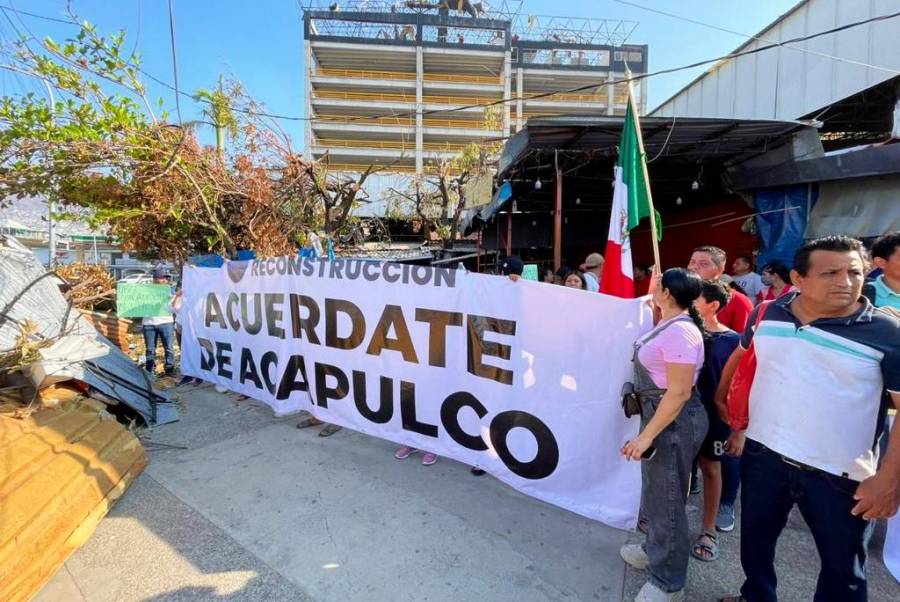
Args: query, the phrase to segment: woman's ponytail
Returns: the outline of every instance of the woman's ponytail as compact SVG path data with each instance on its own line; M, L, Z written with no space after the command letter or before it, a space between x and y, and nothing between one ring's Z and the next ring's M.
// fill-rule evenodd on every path
M692 304L690 304L687 309L689 315L693 321L700 331L702 335L705 342L711 340L711 336L709 332L705 328L703 320L695 306Z

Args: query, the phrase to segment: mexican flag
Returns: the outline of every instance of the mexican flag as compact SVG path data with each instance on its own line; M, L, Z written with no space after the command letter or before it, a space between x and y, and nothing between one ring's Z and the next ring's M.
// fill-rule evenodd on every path
M652 201L644 166L645 159L638 120L633 108L634 104L630 97L620 141L618 161L616 166L613 199L605 261L602 274L600 293L633 299L635 292L629 231L639 224L641 219L651 215ZM657 213L657 225L660 218Z

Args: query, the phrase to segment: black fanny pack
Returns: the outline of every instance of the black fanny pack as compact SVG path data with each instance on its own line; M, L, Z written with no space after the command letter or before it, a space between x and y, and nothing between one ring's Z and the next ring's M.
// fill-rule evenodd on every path
M640 398L634 388L634 384L630 382L627 382L623 384L621 401L624 414L628 418L641 414L641 409Z

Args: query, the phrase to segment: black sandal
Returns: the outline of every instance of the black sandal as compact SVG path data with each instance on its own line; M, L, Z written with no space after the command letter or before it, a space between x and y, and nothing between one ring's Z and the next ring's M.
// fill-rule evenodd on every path
M334 434L342 429L343 427L333 424L328 423L318 434L319 437L328 437Z
M717 534L713 531L704 531L697 539L691 551L692 556L704 562L711 562L718 559L720 553L717 538ZM709 540L710 544L704 543L704 539Z

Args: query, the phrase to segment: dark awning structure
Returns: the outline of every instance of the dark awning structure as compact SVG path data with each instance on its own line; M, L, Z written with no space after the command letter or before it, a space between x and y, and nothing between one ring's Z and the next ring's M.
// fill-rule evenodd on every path
M510 185L507 194L498 195L487 205L472 209L465 217L463 224L469 232L481 229L493 221L497 213L537 214L526 221L541 230L543 216L552 212L555 257L558 264L564 218L568 231L566 244L580 244L579 232L584 231L596 241L599 224L592 224L588 232L583 227L586 219L607 221L612 199L612 186L619 142L624 122L623 116L556 116L530 119L524 129L510 138L503 149L498 168L498 186ZM723 176L729 169L763 155L791 160L801 152L820 157L822 152L814 122L689 118L645 117L640 119L654 201L658 210L675 208L684 202L696 206L734 192ZM513 219L505 237L509 247ZM536 236L524 244L540 245Z
M495 198L490 205L473 212L469 217L487 221L509 200L543 202L552 200L552 186L535 188L535 182L553 183L557 165L566 179L563 191L564 199L586 198L602 184L611 184L624 117L555 116L531 119L523 130L510 138L504 147L499 162L498 181L512 184L512 193ZM666 194L690 191L699 174L703 184L718 186L717 178L723 169L784 146L790 141L791 135L803 130L816 131L812 124L800 122L682 118L643 117L641 125L655 197L662 202Z
M775 166L757 167L733 170L728 176L729 185L736 190L743 190L781 186L894 175L900 173L900 144L894 142L830 152L821 157L785 162Z
M798 122L693 118L643 117L640 121L647 157L678 157L680 161L694 162L715 157L720 160L731 160L745 158L772 150L785 143L787 135L804 128L812 128L810 123ZM583 116L555 116L531 119L525 128L509 140L500 159L499 172L501 179L531 152L552 150L585 151L614 157L625 118L618 116L587 117Z

